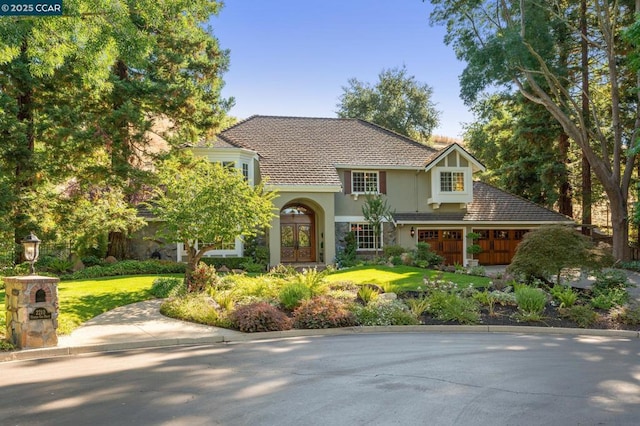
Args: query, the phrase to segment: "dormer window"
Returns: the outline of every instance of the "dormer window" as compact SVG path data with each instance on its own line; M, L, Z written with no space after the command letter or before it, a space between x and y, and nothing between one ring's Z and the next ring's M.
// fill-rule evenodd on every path
M352 171L352 185L351 192L356 194L361 193L379 193L379 173L376 171Z
M465 179L464 172L442 171L440 174L440 192L465 192Z

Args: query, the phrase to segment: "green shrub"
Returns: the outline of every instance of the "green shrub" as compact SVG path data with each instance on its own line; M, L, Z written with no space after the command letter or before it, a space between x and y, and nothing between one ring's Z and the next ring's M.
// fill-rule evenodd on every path
M400 256L404 253L408 251L408 250L398 245L388 245L383 247L383 251L385 258Z
M260 263L255 262L253 259L251 259L241 264L241 268L245 270L246 272L255 273L265 272L266 268L266 264Z
M171 261L157 260L147 260L143 261L131 260L126 260L103 266L94 266L69 274L63 275L59 278L62 280L68 280L89 279L110 276L153 274L158 274L185 273L186 264Z
M266 302L260 302L238 307L235 311L231 313L230 318L233 327L240 331L249 333L254 332L280 331L290 329L292 324L290 319L281 311Z
M293 314L294 328L313 329L319 329L341 327L347 327L355 325L355 317L353 313L349 311L344 303L335 299L323 296L319 296L302 302L295 310Z
M515 293L516 302L519 310L522 314L541 315L546 305L547 301L546 295L542 290L526 286L516 288Z
M233 293L235 298L243 304L248 300L277 301L280 289L288 282L285 279L270 275L263 275L252 277L245 275L226 275L223 280L222 288L230 289Z
M491 316L495 316L495 305L500 304L504 306L508 304L507 297L505 297L508 293L498 291L494 291L490 292L486 289L481 292L477 292L473 293L471 297L483 306L486 306L488 310L488 314ZM513 298L513 304L515 304L515 296L512 294L509 295Z
M402 302L395 300L393 301L374 301L365 306L357 304L352 305L352 310L355 316L357 325L368 326L410 325L420 324L419 322Z
M372 286L364 284L358 289L357 296L365 305L370 303L372 301L376 300L379 294L379 292Z
M161 277L154 280L151 288L150 293L157 298L162 298L183 296L186 292L186 288L184 284L184 280L180 278L172 277Z
M437 319L444 321L454 321L463 324L474 324L478 323L480 319L479 306L478 302L472 298L462 297L458 294L441 292L441 294L435 297L431 297L432 308L429 310L434 314Z
M590 326L596 322L597 318L597 314L591 307L583 305L574 305L564 310L563 316L568 318L575 322L578 326L582 328L586 328Z
M210 297L203 293L191 293L181 297L166 300L161 306L160 312L169 317L198 323L208 325L224 327L228 327L230 324L225 317L221 316L216 309L215 305Z
M403 264L403 261L401 256L393 256L391 259L391 263L395 266L399 266Z
M309 290L312 298L313 297L323 294L327 291L328 287L325 280L328 271L319 271L315 268L311 268L307 269L304 269L302 273L299 273L294 276L294 281L306 286Z
M49 271L57 274L61 274L69 271L74 267L71 261L64 259L55 258L51 258L46 266L40 266Z
M344 248L337 253L336 258L336 263L341 267L347 267L355 265L356 261L357 246L357 242L356 237L354 232L351 231L346 233L343 239Z
M640 305L636 304L634 305L628 305L620 306L612 308L611 312L611 317L614 321L625 324L632 325L640 325Z
M632 261L622 262L617 265L621 268L638 272L640 272L640 261L636 260Z
M571 287L553 286L550 291L553 298L559 303L559 307L564 308L569 308L573 306L577 299L578 295Z
M619 270L615 269L610 269L606 270L600 271L595 274L596 280L591 288L596 292L600 292L605 291L611 289L623 289L628 286L628 280L627 276L624 271Z
M467 273L470 275L478 276L482 276L482 277L486 276L486 270L484 266L479 265L477 266L470 267Z
M4 340L0 339L0 352L3 352L15 350L16 348L13 344L6 340Z
M511 263L508 268L509 272L517 275L522 274L529 280L536 278L541 278L548 280L551 276L556 275L559 281L563 269L570 268L592 267L594 263L593 252L593 243L585 236L576 231L572 227L559 225L540 227L525 234L523 239L519 244Z
M222 309L227 312L231 312L235 309L236 301L231 291L216 291L212 296L213 298L220 307Z
M188 284L188 292L202 292L208 288L217 287L220 283L220 277L217 275L215 267L207 264L203 262L199 262L198 264L191 274L191 278Z
M431 267L440 264L445 259L431 250L429 243L418 242L414 251L413 254L415 264L419 267L424 267L426 261L426 267Z
M100 258L96 256L84 256L80 259L85 267L98 266L104 266L104 261Z
M619 306L625 304L628 299L628 295L627 291L623 288L618 288L614 287L609 289L599 290L595 290L593 294L594 294L590 301L591 306L595 308L604 310L608 310L615 306Z
M282 307L288 310L292 310L298 306L302 300L310 299L312 296L311 291L304 283L296 281L286 283L279 291L278 298Z
M420 318L421 315L428 310L429 306L429 299L426 297L421 297L419 298L410 298L405 301L410 311L416 318Z

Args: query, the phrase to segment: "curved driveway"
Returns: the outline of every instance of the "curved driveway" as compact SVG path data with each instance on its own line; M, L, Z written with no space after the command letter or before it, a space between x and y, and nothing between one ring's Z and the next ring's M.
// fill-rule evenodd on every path
M640 417L640 341L636 339L584 336L493 334L431 334L407 333L312 337L304 337L213 346L160 348L156 349L96 354L0 364L2 395L0 399L0 424L144 425L148 424L191 425L548 425L638 424Z

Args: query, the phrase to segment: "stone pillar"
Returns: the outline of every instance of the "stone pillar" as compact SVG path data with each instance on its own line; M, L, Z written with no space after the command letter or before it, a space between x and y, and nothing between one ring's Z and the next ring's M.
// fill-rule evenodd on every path
M4 277L5 293L7 340L22 349L33 348L40 348L57 346L58 342L56 331L58 324L58 278L31 275L18 277Z

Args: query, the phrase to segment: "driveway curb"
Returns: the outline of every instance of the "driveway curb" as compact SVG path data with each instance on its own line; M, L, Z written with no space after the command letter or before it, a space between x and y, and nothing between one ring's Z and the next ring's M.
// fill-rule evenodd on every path
M173 346L191 346L242 343L301 337L312 337L386 333L498 333L591 336L634 339L640 339L640 331L541 327L524 326L456 325L427 325L423 326L380 326L337 328L331 329L296 330L256 333L235 333L231 336L223 336L219 335L203 337L160 339L100 344L45 348L0 353L0 362L35 360L82 354L111 352Z

